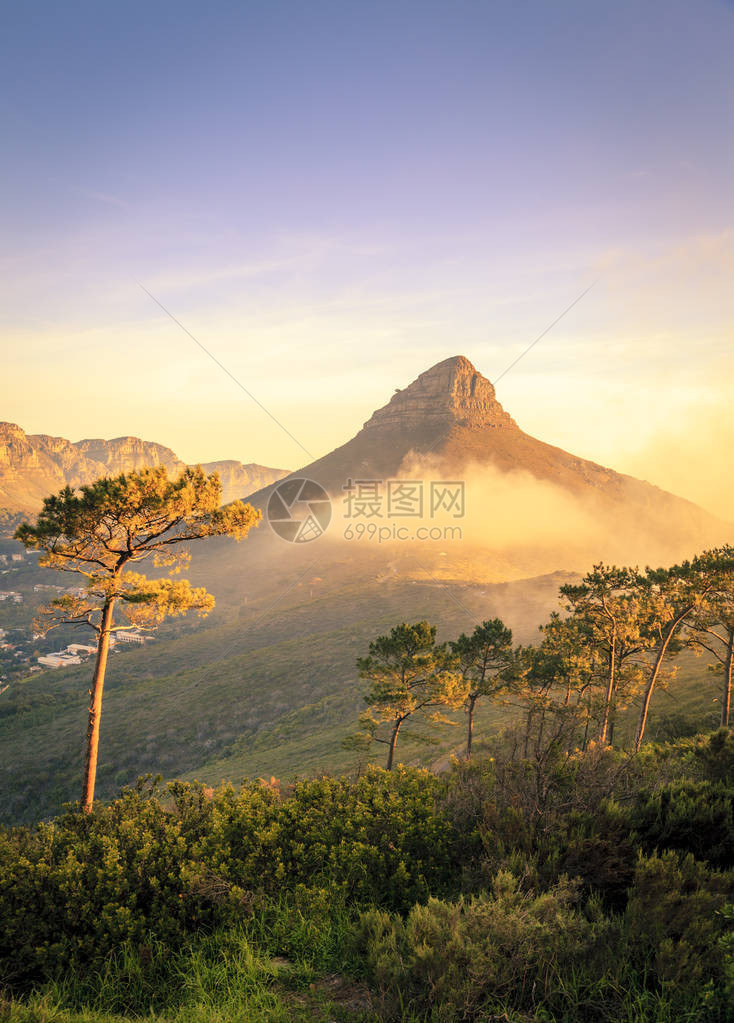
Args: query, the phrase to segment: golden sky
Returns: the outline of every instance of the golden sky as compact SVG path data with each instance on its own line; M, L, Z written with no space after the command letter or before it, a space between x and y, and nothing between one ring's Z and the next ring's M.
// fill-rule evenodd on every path
M100 4L93 14L50 5L40 21L19 4L8 16L0 64L17 99L7 119L1 191L4 242L0 256L0 416L28 430L69 437L136 435L168 445L187 461L229 458L295 468L345 442L393 392L445 357L464 354L492 381L592 283L595 287L499 382L498 397L524 430L578 454L646 478L727 516L730 500L734 238L732 115L734 108L734 7L721 1L592 4L460 5L377 2L360 18L356 6L325 2L320 19L294 3L289 19L278 16L279 5L178 6L176 18L145 8L145 35L130 12ZM140 281L217 360L220 367L140 289ZM250 392L298 440L297 444L241 388Z

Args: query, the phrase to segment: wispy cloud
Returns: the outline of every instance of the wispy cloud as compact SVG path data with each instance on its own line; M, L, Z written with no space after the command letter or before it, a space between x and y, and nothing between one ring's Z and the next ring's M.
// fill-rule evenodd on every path
M710 233L697 233L689 236L665 239L644 247L638 245L610 248L600 253L595 260L595 265L601 273L626 277L633 275L665 272L672 273L693 270L707 272L710 268L720 272L723 268L734 269L734 229L727 228L721 231Z
M76 189L80 194L99 202L119 208L128 211L133 208L130 203L113 194L91 190L83 189Z

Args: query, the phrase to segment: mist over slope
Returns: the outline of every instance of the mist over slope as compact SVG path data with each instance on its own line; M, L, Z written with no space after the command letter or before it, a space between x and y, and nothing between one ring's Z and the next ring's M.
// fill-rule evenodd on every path
M393 515L383 499L390 480L423 482L425 503L421 515L404 518L411 538L418 536L418 526L456 527L451 543L417 541L419 549L441 575L467 578L468 562L474 566L473 578L517 578L564 569L580 570L592 560L663 563L685 557L706 546L723 542L730 534L729 526L694 504L643 481L573 455L525 434L497 400L494 387L465 357L458 356L443 361L422 374L406 388L397 390L385 406L375 412L356 436L327 455L290 474L286 479L307 478L318 482L332 497L334 516L323 547L325 560L335 556L334 545L358 518L377 527L394 524L401 516ZM370 514L356 516L350 512L347 496L358 481L379 482L383 503ZM462 484L462 514L454 509L428 509L429 488L442 480ZM399 556L406 543L392 543L386 529L378 544L392 559ZM249 496L250 501L265 510L275 487L270 486ZM262 528L254 543L269 543Z

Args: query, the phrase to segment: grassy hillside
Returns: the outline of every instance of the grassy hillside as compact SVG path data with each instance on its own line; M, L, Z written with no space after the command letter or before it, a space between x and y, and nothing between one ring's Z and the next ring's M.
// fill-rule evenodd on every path
M103 710L98 795L105 799L146 771L215 782L262 776L283 778L356 766L355 755L341 749L342 738L353 728L363 702L354 664L371 639L400 621L425 618L439 625L439 639L452 639L481 619L500 615L514 628L517 640L528 641L556 603L558 587L568 577L562 573L529 580L483 586L371 577L357 583L352 572L332 570L328 579L314 577L310 568L299 584L297 572L286 564L272 574L270 588L249 597L223 572L219 608L209 620L167 625L146 647L118 652L111 658ZM78 798L86 721L86 697L91 665L44 672L14 686L0 698L2 821L29 821L56 813L65 801ZM678 681L654 700L650 733L674 711L706 717L717 688L701 661L690 659L682 665ZM456 730L444 730L430 743L413 741L408 727L399 747L400 761L435 765L463 743L463 718L458 714ZM477 742L503 726L513 711L484 705L477 720ZM632 725L621 720L619 738ZM377 747L373 759L381 761L382 749Z
M167 625L146 647L115 653L110 660L104 702L98 784L100 797L109 796L143 772L161 772L167 777L192 774L214 780L252 775L288 775L335 767L349 767L353 760L341 750L341 739L352 728L362 704L354 663L372 638L399 621L425 617L439 624L439 635L448 640L486 616L507 613L520 638L529 639L555 600L560 577L483 587L415 583L398 579L354 581L352 572L334 573L320 584L286 586L289 575L285 565L282 576L275 571L269 590L250 600L219 587L220 607L209 620ZM12 686L0 699L0 738L5 754L0 770L3 820L28 820L56 812L65 800L76 798L81 772L90 664L79 667L40 673ZM429 748L424 760L436 755Z

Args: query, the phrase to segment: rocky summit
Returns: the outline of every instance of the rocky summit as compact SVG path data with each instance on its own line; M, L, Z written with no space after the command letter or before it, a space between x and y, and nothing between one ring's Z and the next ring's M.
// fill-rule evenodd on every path
M456 425L469 428L496 427L517 429L517 425L497 400L493 385L464 356L455 356L439 363L420 375L405 389L398 389L387 405L375 412L365 424L366 431L382 427L419 428L434 425L438 428Z

